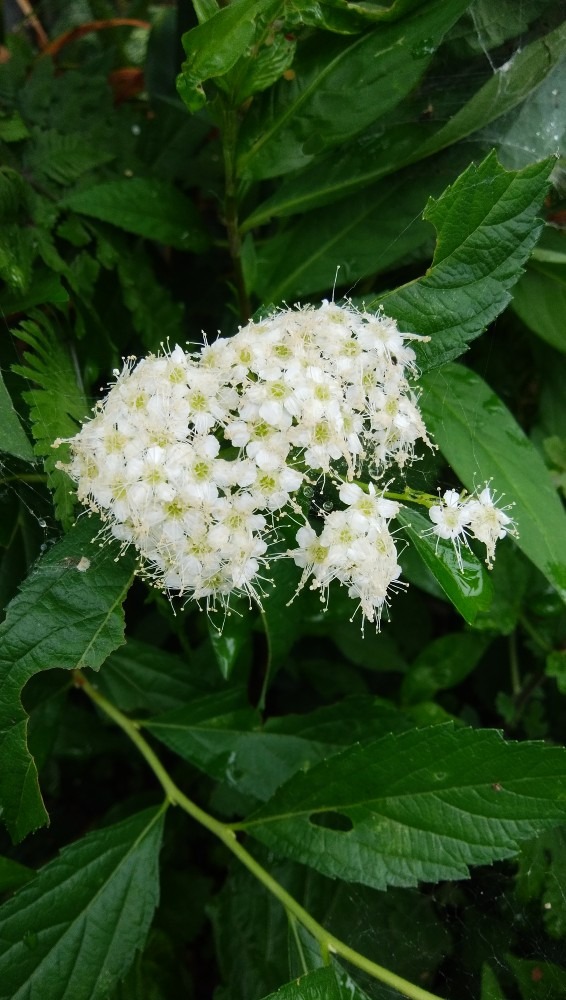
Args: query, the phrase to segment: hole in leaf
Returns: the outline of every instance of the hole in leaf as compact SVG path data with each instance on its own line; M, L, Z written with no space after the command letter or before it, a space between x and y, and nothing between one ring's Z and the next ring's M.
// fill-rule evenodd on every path
M309 822L313 825L341 832L350 832L353 828L353 824L349 817L338 812L330 810L312 814L309 818Z

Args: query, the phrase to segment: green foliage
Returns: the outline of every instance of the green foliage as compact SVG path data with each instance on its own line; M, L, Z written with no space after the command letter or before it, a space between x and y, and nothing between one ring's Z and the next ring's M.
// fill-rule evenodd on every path
M46 865L27 888L1 907L2 941L0 947L0 966L4 995L14 997L39 990L49 998L72 996L86 1000L105 997L128 969L137 950L143 947L158 898L158 859L163 821L163 810L148 810L120 823L88 834L79 842L66 848L59 857Z
M104 550L91 544L101 526L96 520L83 519L65 537L43 557L34 573L28 577L19 594L9 605L2 629L2 673L4 680L0 705L1 751L12 764L2 774L2 798L5 822L16 839L21 839L48 819L39 790L35 765L27 747L27 716L22 707L20 697L25 683L39 671L57 667L71 669L86 666L96 669L123 640L123 620L122 603L131 582L132 562L129 558L116 562L114 549L107 545Z
M455 365L446 365L437 373L424 378L426 394L423 400L423 410L440 448L464 484L471 490L478 483L493 480L493 488L513 501L512 513L517 522L519 534L517 543L533 564L539 568L562 597L566 599L566 516L551 479L539 454L500 400L476 373Z
M338 757L323 762L291 780L241 826L270 847L329 875L384 888L388 885L416 885L418 880L435 880L466 877L468 865L485 863L514 854L519 840L528 838L534 829L559 823L566 814L566 804L561 793L565 758L561 748L504 743L495 731L455 730L448 725L388 737L343 751ZM470 753L474 763L470 774Z
M33 7L53 47L39 52L31 18L4 33L0 70L0 301L5 333L0 346L0 591L6 613L0 632L0 881L0 997L50 1000L273 1000L440 1000L562 1000L566 992L566 797L566 596L565 219L564 12L550 0L388 0L387 4L335 0L197 0L192 4L53 0ZM415 396L433 442L413 465L375 483L404 506L392 524L402 575L383 606L380 632L365 624L345 587L298 590L302 572L285 554L306 519L319 531L328 512L341 506L332 475L301 489L288 531L277 511L270 515L279 557L260 570L261 604L246 596L205 612L138 579L136 556L96 515L80 514L65 464L72 439L124 359L179 345L194 350L281 303L325 297L391 315L402 330L430 338L416 342ZM517 523L517 535L500 541L493 569L486 568L484 548L464 534L459 554L426 515L440 490L480 490L486 482Z
M81 386L77 384L77 374L68 351L57 334L55 327L45 318L39 316L37 321L27 321L21 324L18 330L18 338L33 350L24 354L25 365L13 368L17 373L38 387L24 391L23 397L28 404L32 431L35 440L34 453L43 458L49 486L53 492L56 515L66 529L71 526L73 518L74 502L71 482L65 472L57 467L58 462L64 462L68 455L67 446L54 450L53 445L56 438L74 436L87 412L87 403Z

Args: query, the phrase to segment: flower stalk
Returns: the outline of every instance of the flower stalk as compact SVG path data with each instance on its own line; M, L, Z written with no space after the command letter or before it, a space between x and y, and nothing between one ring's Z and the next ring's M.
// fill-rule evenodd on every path
M325 961L336 955L383 983L393 988L409 1000L441 1000L438 996L394 973L369 959L326 930L238 841L235 831L229 826L217 820L198 806L181 791L172 779L149 744L140 732L140 724L126 716L91 684L80 671L76 670L73 675L74 682L132 741L160 783L169 804L178 806L220 840L228 849L284 907L291 921L298 921L317 941Z

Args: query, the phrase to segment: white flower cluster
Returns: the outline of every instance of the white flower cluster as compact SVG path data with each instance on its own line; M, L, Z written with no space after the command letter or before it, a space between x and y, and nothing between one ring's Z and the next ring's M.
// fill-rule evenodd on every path
M325 301L320 308L285 309L191 355L180 348L138 361L129 359L94 415L71 441L71 462L64 467L77 484L79 500L103 517L110 532L126 547L133 544L140 555L144 574L162 587L198 599L227 601L232 592L244 592L259 600L262 592L262 570L272 556L277 522L284 510L296 521L300 509L295 498L300 487L328 476L340 487L339 496L346 509L329 512L319 536L307 522L297 531L297 548L285 553L304 569L302 583L312 576L313 585L325 591L334 578L347 587L367 618L378 622L390 588L400 587L397 554L389 523L400 507L370 486L367 493L351 481L366 468L376 480L395 462L401 469L412 460L418 439L430 444L408 375L415 373L413 350L406 343L417 335L399 333L394 320ZM487 542L490 559L492 531L468 502L465 527ZM460 532L446 533L451 504L446 493L444 503L431 511L438 536L458 539ZM509 519L499 510L495 515L499 537Z

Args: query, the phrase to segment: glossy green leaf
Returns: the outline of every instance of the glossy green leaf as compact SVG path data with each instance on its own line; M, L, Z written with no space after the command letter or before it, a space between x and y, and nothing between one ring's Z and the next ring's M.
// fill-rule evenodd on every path
M408 673L403 680L401 691L402 702L409 704L432 699L438 691L453 687L459 683L475 669L490 642L489 638L475 632L447 633L426 646L411 665Z
M85 517L56 545L46 553L7 609L6 619L1 627L0 680L0 753L11 765L0 772L0 802L3 808L2 816L13 838L18 840L47 821L47 816L38 785L36 767L27 747L27 716L21 704L21 691L28 679L40 671L55 667L71 669L84 666L98 668L109 653L123 642L123 621L122 604L132 579L133 557L116 560L116 546L108 542L102 547L91 544L101 524Z
M334 970L329 967L324 967L302 975L296 980L282 987L274 993L270 994L265 1000L344 1000L344 994L339 989Z
M284 179L276 193L258 206L244 223L244 230L264 223L273 217L304 212L352 194L400 168L419 161L467 137L521 103L536 88L566 52L566 25L562 24L556 30L516 51L511 59L499 67L470 99L431 135L432 125L421 121L406 123L400 128L396 123L385 130L374 127L375 136L369 131L328 157L318 160L297 174ZM492 144L497 144L497 135L493 134Z
M418 511L404 507L396 518L404 527L411 544L446 596L459 612L468 624L473 624L479 612L489 607L491 599L491 587L488 575L480 560L470 551L464 548L461 552L462 567L460 567L454 546L449 540L441 539L431 533L432 522Z
M89 216L111 224L126 231L182 250L200 252L206 248L208 239L194 205L188 197L164 181L138 177L130 179L108 181L67 195L62 202L63 207L69 208L81 215Z
M355 33L373 22L395 21L422 5L425 0L394 0L388 5L361 2L357 3L343 0L287 0L285 7L286 22L290 27L308 25L344 34Z
M552 163L545 161L516 172L503 170L493 152L478 166L473 164L437 199L429 202L423 217L433 224L437 232L437 242L432 264L425 276L381 297L367 308L383 304L384 312L397 320L401 329L429 335L432 342L419 345L419 366L424 372L462 354L470 340L478 336L511 300L510 289L521 275L523 266L538 238L542 225L537 217L547 186Z
M44 1000L106 1000L115 984L125 975L137 951L143 946L158 898L158 860L164 816L163 810L150 809L115 825L88 834L81 840L63 850L59 856L44 867L30 884L0 908L0 995L7 1000L40 997Z
M533 260L515 288L512 305L513 309L524 323L544 340L560 351L566 354L566 263L556 264Z
M470 491L489 480L496 495L504 494L504 503L513 503L512 515L517 523L519 535L516 543L532 563L537 566L562 597L566 600L566 516L548 471L538 451L529 440L506 407L479 375L459 365L449 364L437 373L430 373L422 378L423 393L420 403L426 423L440 449L462 482Z
M469 0L432 0L404 18L402 35L398 23L382 25L359 36L344 38L315 34L300 44L294 66L294 79L281 81L262 99L258 99L245 121L241 135L238 173L243 177L257 179L280 175L307 165L319 153L351 138L393 107L412 89L423 74L442 38L468 4Z
M270 800L239 826L273 850L329 875L382 888L388 885L415 885L419 880L434 881L468 877L468 865L489 863L515 854L520 841L566 820L566 749L541 744L507 743L493 730L454 729L450 724L388 736L361 746L354 746L290 779Z
M183 35L182 40L186 58L177 81L178 92L189 110L194 113L206 103L206 96L202 84L209 79L224 76L249 49L257 40L258 32L265 31L265 23L274 18L282 9L281 0L239 0L239 2L219 9L195 28Z
M35 875L35 871L11 859L1 856L0 859L0 894L11 892L20 888L33 879Z
M35 458L33 449L25 433L12 403L10 396L0 372L0 450L28 462L33 462Z

